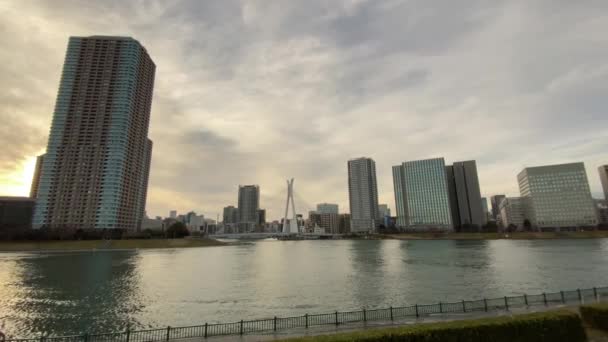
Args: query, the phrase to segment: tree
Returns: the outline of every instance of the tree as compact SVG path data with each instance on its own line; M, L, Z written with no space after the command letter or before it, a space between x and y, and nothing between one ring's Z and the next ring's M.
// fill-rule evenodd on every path
M167 230L167 237L170 238L182 238L190 235L190 233L187 228L185 224L181 222L176 222L170 226Z
M523 223L523 224L525 231L531 231L532 229L532 225L529 219L525 219Z

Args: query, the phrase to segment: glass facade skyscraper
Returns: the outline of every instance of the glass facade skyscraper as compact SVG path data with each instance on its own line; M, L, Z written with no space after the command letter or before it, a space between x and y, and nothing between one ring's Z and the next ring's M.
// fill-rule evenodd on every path
M144 214L152 145L152 141L147 138L155 73L155 65L144 47L136 40L126 37L91 36L87 37L71 37L69 41L46 152L42 165L37 193L37 201L33 221L34 227L98 229L117 229L135 230L139 228Z
M453 229L445 164L443 157L433 159L405 162L401 165L393 166L393 176L397 214L397 226L415 229L429 229L434 228L448 230Z

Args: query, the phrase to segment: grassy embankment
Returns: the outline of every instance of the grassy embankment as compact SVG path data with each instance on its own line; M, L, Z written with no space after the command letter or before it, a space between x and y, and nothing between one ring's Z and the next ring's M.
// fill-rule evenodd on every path
M506 233L414 233L392 234L380 235L381 238L391 239L408 240L485 240L508 239L523 240L546 239L585 239L608 238L608 231L583 231L579 232L528 232Z
M132 249L161 248L185 248L215 246L225 245L226 243L211 239L131 239L127 240L75 240L53 241L9 241L11 242L0 241L0 251L44 251L97 250Z
M427 342L454 341L467 341L526 342L539 341L604 342L608 341L608 335L604 326L595 326L595 324L589 324L589 318L584 315L582 320L575 308L569 308L552 311L487 318L446 322L417 324L398 327L377 328L345 333L294 338L283 340L287 342L344 342L361 341L372 342L395 341L423 341Z

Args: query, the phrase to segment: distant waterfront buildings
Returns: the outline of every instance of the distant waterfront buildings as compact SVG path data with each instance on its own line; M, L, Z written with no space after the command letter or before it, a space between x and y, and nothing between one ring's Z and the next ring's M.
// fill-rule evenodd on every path
M393 177L396 207L397 211L397 226L403 228L424 230L433 229L453 230L445 163L443 158L431 159L405 162L400 165L393 166Z
M238 198L238 220L239 230L242 232L253 231L258 222L258 215L260 195L259 185L239 185Z
M170 211L170 215L169 217L173 219L176 219L177 217L177 212L176 210L172 210Z
M30 198L36 199L38 196L38 192L40 180L44 158L45 154L38 156L37 155L36 161L33 179L32 184L30 190Z
M339 214L339 233L342 234L349 234L351 233L351 229L350 225L351 221L351 217L350 214L342 213L344 214Z
M311 224L311 228L318 227L322 229L322 232L329 234L339 234L340 228L340 214L334 213L323 213L313 212L309 214L309 220Z
M321 204L317 204L317 208L316 212L320 214L331 213L338 214L339 212L339 208L338 204L324 203L319 203Z
M525 200L520 197L505 197L500 203L500 212L501 224L502 228L508 228L512 226L518 229L523 229L526 218L526 205Z
M390 217L391 215L390 209L387 204L379 204L378 211L379 209L379 218L383 219L388 216Z
M597 213L590 189L583 162L565 164L530 167L524 169L517 175L521 197L525 199L526 203L527 216L534 227L543 228L563 228L568 227L591 226L597 225Z
M234 224L238 223L238 210L236 207L232 206L228 206L223 208L223 223L226 224Z
M350 213L351 217L350 229L352 233L369 232L374 232L378 224L378 197L375 162L370 158L362 158L353 159L348 161L348 175L349 195Z
M472 160L471 161L455 162L451 165L446 166L446 172L450 197L450 210L452 217L453 226L458 230L468 228L479 230L484 223L484 216L477 170L476 161Z
M608 165L603 165L598 168L600 179L604 194L605 200L607 200L608 202Z
M91 36L87 37L71 37L69 41L51 127L46 153L43 159L33 220L34 228L115 229L136 230L140 228L144 214L152 147L152 141L147 137L155 73L155 65L144 47L135 39L124 37Z
M266 222L266 210L264 209L258 209L257 212L257 222L258 226L260 226L264 225Z
M598 214L598 223L604 226L608 225L608 200L595 200L597 210Z
M486 196L481 198L482 209L484 216L484 224L486 224L490 219L491 214L490 213L488 208L488 204Z
M507 197L506 196L501 194L499 195L495 195L491 197L491 207L492 217L497 221L500 216L500 204L502 200Z

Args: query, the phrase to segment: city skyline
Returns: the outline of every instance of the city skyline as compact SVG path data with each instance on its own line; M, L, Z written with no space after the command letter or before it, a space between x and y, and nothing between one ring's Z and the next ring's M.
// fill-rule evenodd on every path
M1 16L8 28L2 32L7 52L0 58L0 75L7 90L0 117L4 123L1 145L9 147L0 157L0 195L29 195L37 155L44 153L68 36L115 35L134 37L144 45L157 64L157 79L149 135L155 141L147 208L149 216L164 215L171 209L202 212L213 217L233 201L237 184L260 184L261 200L269 218L280 218L284 199L284 178L295 177L299 185L298 212L305 214L319 202L335 203L348 211L347 181L344 175L344 162L361 154L376 160L379 202L388 204L395 213L391 166L404 161L443 156L447 161L476 159L482 196L490 198L494 193L518 197L517 172L528 166L584 161L593 197L603 198L597 170L605 161L606 119L601 108L603 89L608 77L601 57L608 46L600 41L592 47L578 41L575 33L602 32L601 9L568 4L558 10L522 3L437 8L421 2L430 15L426 20L404 5L391 9L372 3L332 3L327 9L312 1L305 4L290 3L281 8L223 2L219 4L183 3L178 7L151 1L141 8L116 2L90 3L83 7L60 1L50 3L22 2L7 3ZM473 19L475 13L485 13L465 27L450 19L454 12ZM390 34L405 19L417 24L398 35ZM317 17L330 12L316 23L305 23L295 12ZM553 58L567 51L579 51L571 59ZM497 46L495 41L508 38L514 44L508 47ZM481 68L488 77L470 78ZM509 55L525 49L534 49L533 53ZM70 17L69 22L58 22L57 17ZM28 42L11 37L31 36ZM511 30L515 20L522 31ZM220 22L233 22L230 30ZM378 25L379 18L386 18L385 25ZM242 44L241 35L251 43Z

